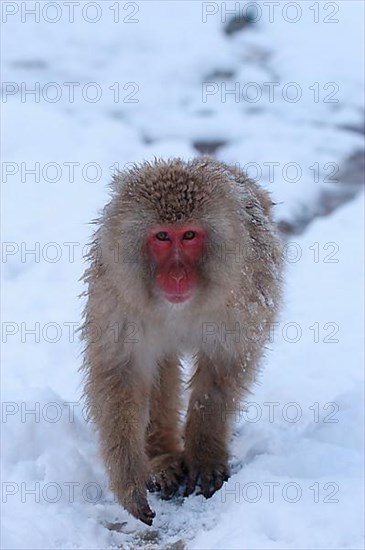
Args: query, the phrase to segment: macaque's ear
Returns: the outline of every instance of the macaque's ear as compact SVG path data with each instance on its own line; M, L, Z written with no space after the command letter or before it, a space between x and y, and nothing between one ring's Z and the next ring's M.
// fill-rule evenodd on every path
M274 204L270 197L270 196L267 192L262 190L263 189L258 188L257 192L258 192L259 199L265 213L271 218L272 216L272 208Z
M252 193L255 197L254 199L249 198L245 206L249 209L253 207L255 202L256 206L260 205L264 213L272 220L272 208L275 203L271 200L269 192L266 191L260 187L257 186L253 181L248 178L247 174L243 172L239 169L232 166L228 166L228 170L232 173L237 183L241 184L246 185L251 189Z

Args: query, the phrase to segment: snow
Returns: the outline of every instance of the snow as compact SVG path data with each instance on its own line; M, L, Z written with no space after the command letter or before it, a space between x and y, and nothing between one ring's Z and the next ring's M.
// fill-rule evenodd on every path
M261 5L262 15L257 24L230 36L223 34L224 8L234 8L238 2L210 3L217 13L203 18L204 5L200 1L148 2L119 4L120 23L114 23L113 2L98 3L102 17L94 24L81 19L83 3L75 7L75 21L68 22L68 6L59 1L60 20L51 24L52 8L37 21L23 11L33 2L2 2L2 81L19 85L19 94L2 95L2 199L2 403L2 547L9 549L174 547L228 549L363 549L363 345L363 196L359 196L324 219L315 220L301 237L290 238L287 249L285 304L270 344L259 384L235 421L230 481L208 501L199 496L167 502L149 496L157 517L150 529L124 512L107 489L106 476L98 451L97 440L80 398L82 386L78 368L81 362L81 345L74 333L80 322L83 286L78 280L85 266L82 256L92 230L88 224L107 200L107 185L115 166L160 156L195 156L194 142L225 142L216 152L217 158L244 166L273 194L278 220L295 220L304 208L315 209L323 189L336 189L336 185L325 181L335 166L342 170L346 158L363 148L363 136L353 129L363 124L363 3L354 1L321 3L301 3L302 17L293 24L284 19L285 2L276 7L271 24L267 6ZM56 102L22 93L22 81L29 88L54 82L63 96ZM290 102L281 94L286 84L295 82L303 94L299 102ZM242 99L241 92L250 81L263 94L257 103ZM101 101L87 101L81 93L101 89ZM75 82L75 101L70 103L66 83ZM10 5L20 7L16 15L3 15ZM225 89L239 91L241 102L232 94L222 95ZM274 102L265 83L274 83ZM286 164L299 168L298 180ZM213 73L233 71L231 79ZM338 19L337 23L324 23L324 16ZM333 90L336 103L324 101ZM125 17L139 20L135 23L122 22ZM317 4L319 23L313 21Z

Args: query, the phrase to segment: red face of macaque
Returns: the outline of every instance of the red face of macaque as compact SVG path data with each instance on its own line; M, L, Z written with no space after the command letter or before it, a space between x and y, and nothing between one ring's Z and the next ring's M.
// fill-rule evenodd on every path
M153 227L149 233L147 244L149 252L157 266L156 271L156 284L166 299L172 303L180 303L186 301L191 297L196 286L198 277L196 265L203 253L203 248L205 237L205 232L201 226L192 224L182 226L160 225Z

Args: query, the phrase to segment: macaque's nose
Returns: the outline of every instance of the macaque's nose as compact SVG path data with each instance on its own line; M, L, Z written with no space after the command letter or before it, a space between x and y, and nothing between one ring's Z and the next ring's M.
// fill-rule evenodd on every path
M172 272L171 277L178 285L185 277L183 276L185 275L180 272L181 273L173 273Z
M179 292L177 293L183 292L186 290L187 278L187 274L185 270L185 269L180 266L170 270L169 274L170 280L174 290L174 292Z

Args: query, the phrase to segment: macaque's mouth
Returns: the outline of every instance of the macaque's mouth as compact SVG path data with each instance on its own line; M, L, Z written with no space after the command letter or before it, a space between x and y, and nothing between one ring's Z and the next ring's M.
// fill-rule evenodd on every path
M192 295L192 292L186 292L182 293L164 293L163 295L165 299L169 302L174 304L177 303L181 303L186 301L190 299Z

